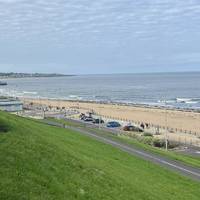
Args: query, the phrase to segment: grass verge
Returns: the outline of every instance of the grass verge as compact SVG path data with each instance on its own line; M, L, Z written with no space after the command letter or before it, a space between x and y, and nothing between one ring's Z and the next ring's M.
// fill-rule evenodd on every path
M49 118L51 120L56 122L60 122L65 124L69 126L79 127L79 128L94 132L98 134L105 135L103 136L108 137L120 142L127 144L132 145L135 147L149 151L158 155L164 156L167 158L179 161L186 164L191 166L200 168L200 158L196 156L193 156L176 152L174 151L166 151L165 149L159 148L154 147L144 143L140 142L136 139L123 135L119 135L119 136L111 134L112 133L102 130L97 129L99 128L89 128L85 125L82 123L57 119Z
M130 155L117 149L82 135L77 132L50 126L31 120L10 115L6 113L0 112L0 119L6 121L12 128L7 132L0 135L0 199L3 200L36 200L40 199L51 200L56 199L63 200L67 199L74 200L109 200L113 199L118 200L124 199L129 200L163 200L167 199L186 200L199 200L199 193L200 183L193 181L178 174L169 171L151 163Z

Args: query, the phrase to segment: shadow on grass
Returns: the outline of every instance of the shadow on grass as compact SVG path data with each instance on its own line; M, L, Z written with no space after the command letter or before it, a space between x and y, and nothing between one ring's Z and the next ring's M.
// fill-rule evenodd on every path
M0 133L6 133L10 131L11 130L11 126L9 124L6 120L0 118Z

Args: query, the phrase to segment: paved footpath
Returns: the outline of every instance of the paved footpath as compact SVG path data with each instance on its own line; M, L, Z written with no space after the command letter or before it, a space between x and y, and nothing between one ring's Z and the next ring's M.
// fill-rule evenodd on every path
M54 126L60 127L72 130L80 133L81 134L91 137L101 142L111 145L128 153L132 155L137 156L143 159L159 165L173 171L180 173L185 176L189 177L195 180L200 181L200 168L197 168L186 165L180 162L163 157L161 155L157 155L148 151L140 149L137 148L132 145L131 146L107 137L96 133L91 131L87 131L80 128L70 126L66 126L61 123L54 122L49 120L43 120L43 122L49 125Z

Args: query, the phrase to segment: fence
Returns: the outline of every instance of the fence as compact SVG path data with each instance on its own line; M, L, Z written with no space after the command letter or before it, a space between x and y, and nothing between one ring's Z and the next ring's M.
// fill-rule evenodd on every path
M189 146L200 146L200 133L187 130L179 129L176 128L176 129L169 127L162 126L155 124L145 122L141 121L137 121L116 117L101 115L101 117L106 119L109 120L115 120L126 123L131 123L136 125L139 126L143 123L144 124L148 124L148 128L145 128L146 131L156 135L160 135L161 139L163 135L163 139L166 133L169 140L170 141L172 141ZM96 113L97 115L99 114L97 113Z

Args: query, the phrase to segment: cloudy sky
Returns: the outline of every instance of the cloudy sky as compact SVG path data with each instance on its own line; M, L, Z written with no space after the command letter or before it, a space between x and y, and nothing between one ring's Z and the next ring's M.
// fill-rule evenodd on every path
M83 74L94 73L146 72L169 71L200 71L200 0L0 0L0 71L33 72L54 72L75 74L79 73Z

